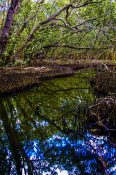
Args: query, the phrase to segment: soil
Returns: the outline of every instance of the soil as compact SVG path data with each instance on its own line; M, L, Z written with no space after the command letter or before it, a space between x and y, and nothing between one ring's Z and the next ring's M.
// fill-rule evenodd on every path
M91 78L90 80L90 84L94 91L94 93L98 98L100 97L104 97L109 95L110 96L115 96L116 98L116 72L110 72L106 71L108 72L101 72L97 73L97 75L96 76Z
M96 68L96 69L101 66L101 63L97 62L90 63L80 62L63 64L62 62L61 64L48 62L41 62L34 64L29 67L4 67L0 68L0 97L7 96L10 94L16 93L26 89L31 88L35 86L38 86L42 81L50 79L67 77L68 76L73 76L76 71L81 69L90 68ZM115 67L115 65L113 64L108 64L109 68Z

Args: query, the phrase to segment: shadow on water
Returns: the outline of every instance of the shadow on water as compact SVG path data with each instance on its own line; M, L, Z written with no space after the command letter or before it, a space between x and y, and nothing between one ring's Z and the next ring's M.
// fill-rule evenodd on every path
M90 106L92 106L96 97L94 96L89 84L90 77L94 76L95 72L90 70L82 71L78 72L74 77L58 79L51 81L45 81L41 86L30 91L6 98L0 100L0 171L0 175L15 175L13 174L21 175L59 175L80 175L93 174L97 175L108 174L115 175L116 169L115 159L116 151L113 141L112 143L108 132L98 133L97 125L92 125L95 127L90 127L93 123L88 122L87 112Z

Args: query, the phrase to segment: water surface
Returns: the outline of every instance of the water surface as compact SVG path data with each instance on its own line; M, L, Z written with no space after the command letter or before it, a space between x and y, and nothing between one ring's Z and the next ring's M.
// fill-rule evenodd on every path
M90 129L86 113L89 106L92 105L96 98L93 94L93 91L90 87L89 83L90 77L94 76L95 72L89 69L84 71L79 71L74 77L57 79L43 82L38 88L35 88L26 92L19 93L9 97L0 99L0 139L0 174L7 175L17 174L19 175L23 174L38 175L49 175L47 174L55 175L59 174L68 175L80 175L93 174L97 175L108 174L115 175L116 169L115 159L116 153L116 149L111 143L108 135L95 133L96 128Z

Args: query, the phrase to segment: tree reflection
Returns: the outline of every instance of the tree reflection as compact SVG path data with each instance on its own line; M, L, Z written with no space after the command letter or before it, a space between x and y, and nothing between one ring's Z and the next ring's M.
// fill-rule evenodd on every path
M87 174L105 174L110 168L114 166L115 159L116 149L111 146L108 141L107 137L101 137L93 136L90 131L87 127L87 118L85 114L89 104L92 100L92 96L90 92L84 89L84 91L81 90L77 92L74 86L74 90L66 93L66 91L60 91L60 87L58 87L59 91L54 95L55 90L57 90L55 84L53 91L48 91L49 87L49 82L40 89L34 90L33 89L32 93L23 93L21 96L20 94L12 98L0 99L0 168L0 174L6 175L15 174L21 175L22 173L26 175L27 174L33 175L35 174L40 175L44 173L57 174L57 170L67 170L70 175Z

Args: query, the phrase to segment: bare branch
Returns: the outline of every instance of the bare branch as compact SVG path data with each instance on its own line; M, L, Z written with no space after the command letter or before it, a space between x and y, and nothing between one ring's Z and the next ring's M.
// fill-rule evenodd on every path
M63 27L67 27L67 25L63 19L59 18L53 20L57 21L61 21L64 25Z
M95 21L99 18L101 18L101 15L100 17L89 19L85 21L84 21L81 23L73 27L77 29L79 27L86 24L86 23Z
M52 44L50 45L44 46L45 50L47 48L57 47L55 48L59 47L64 48L67 48L79 50L95 50L104 49L108 49L108 47L101 48L89 47L78 47L67 45L56 45Z
M42 27L40 26L43 26L47 24L53 20L57 19L55 18L57 17L63 12L70 8L74 8L73 9L84 7L88 5L93 4L99 3L102 1L95 2L97 1L93 2L94 1L90 2L86 1L86 2L80 5L76 6L75 6L71 3L67 5L62 8L56 13L55 14L50 16L50 17L45 20L41 22L37 25L33 27L32 32L31 30L30 34L24 44L24 45L21 46L21 47L16 53L13 58L15 60L19 57L20 53L26 48L24 47L27 47L29 42L33 39L34 35L38 30L40 28Z

